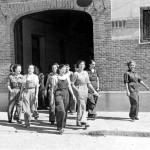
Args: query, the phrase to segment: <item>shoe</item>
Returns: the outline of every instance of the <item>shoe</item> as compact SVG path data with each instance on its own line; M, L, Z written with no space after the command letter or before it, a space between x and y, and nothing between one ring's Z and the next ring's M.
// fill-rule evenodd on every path
M85 125L85 127L89 127L91 126L87 123L83 122L81 122L81 125Z
M8 123L15 123L11 120L9 120Z
M133 117L130 118L132 119L130 120L135 121L135 118Z
M53 121L51 121L51 125L54 125L56 123Z
M139 120L139 118L137 117L135 117L135 120Z
M81 125L82 127L81 122L77 121L76 125L81 127Z
M59 134L62 135L64 133L64 129L63 128L59 130Z
M17 123L22 124L23 122L21 120L17 120Z
M26 128L30 127L30 124L27 124L23 125L24 128Z
M35 119L35 124L40 124L38 120L39 119Z

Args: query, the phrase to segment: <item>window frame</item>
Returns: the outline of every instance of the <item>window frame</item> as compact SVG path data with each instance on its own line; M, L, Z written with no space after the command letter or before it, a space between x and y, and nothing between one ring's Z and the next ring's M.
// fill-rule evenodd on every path
M144 21L143 23L144 13L143 14L144 10L148 10L148 8L150 12L150 6L145 6L147 7L140 7L140 11L139 24L139 44L146 44L150 43L150 37L147 39L144 38Z

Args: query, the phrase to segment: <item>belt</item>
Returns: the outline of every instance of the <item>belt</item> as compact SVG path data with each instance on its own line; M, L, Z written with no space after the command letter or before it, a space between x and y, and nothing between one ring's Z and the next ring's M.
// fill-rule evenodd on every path
M11 89L21 89L21 87L14 87Z

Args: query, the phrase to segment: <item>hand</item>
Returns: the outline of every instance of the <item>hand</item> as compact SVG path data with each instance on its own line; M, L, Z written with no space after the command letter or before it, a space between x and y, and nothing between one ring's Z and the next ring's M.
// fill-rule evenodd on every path
M93 94L98 97L100 96L98 92L97 93L95 90Z
M147 91L149 91L150 90L149 87L146 87Z
M130 93L131 92L127 91L127 96L130 97Z
M76 98L74 94L73 97L73 99L76 103Z
M10 93L14 93L14 92L11 88Z

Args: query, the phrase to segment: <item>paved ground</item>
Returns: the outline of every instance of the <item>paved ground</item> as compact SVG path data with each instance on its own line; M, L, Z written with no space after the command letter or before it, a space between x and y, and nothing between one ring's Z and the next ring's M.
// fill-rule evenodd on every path
M128 118L128 113L118 112L98 112L98 118L95 120L89 120L90 127L86 130L83 130L83 128L76 127L75 124L76 123L75 118L76 114L68 116L67 125L68 125L63 135L59 135L56 130L56 126L51 126L48 122L48 111L40 111L40 119L39 117L40 124L34 124L34 121L29 129L25 129L20 125L16 123L12 124L7 123L7 116L6 112L0 112L0 150L10 149L13 150L22 150L26 149L31 150L45 149L60 150L86 150L90 149L98 150L96 149L107 150L135 150L133 149L140 150L150 150L150 113L140 113L139 116L140 120L133 122ZM90 136L88 132L92 132L97 130L100 136Z

